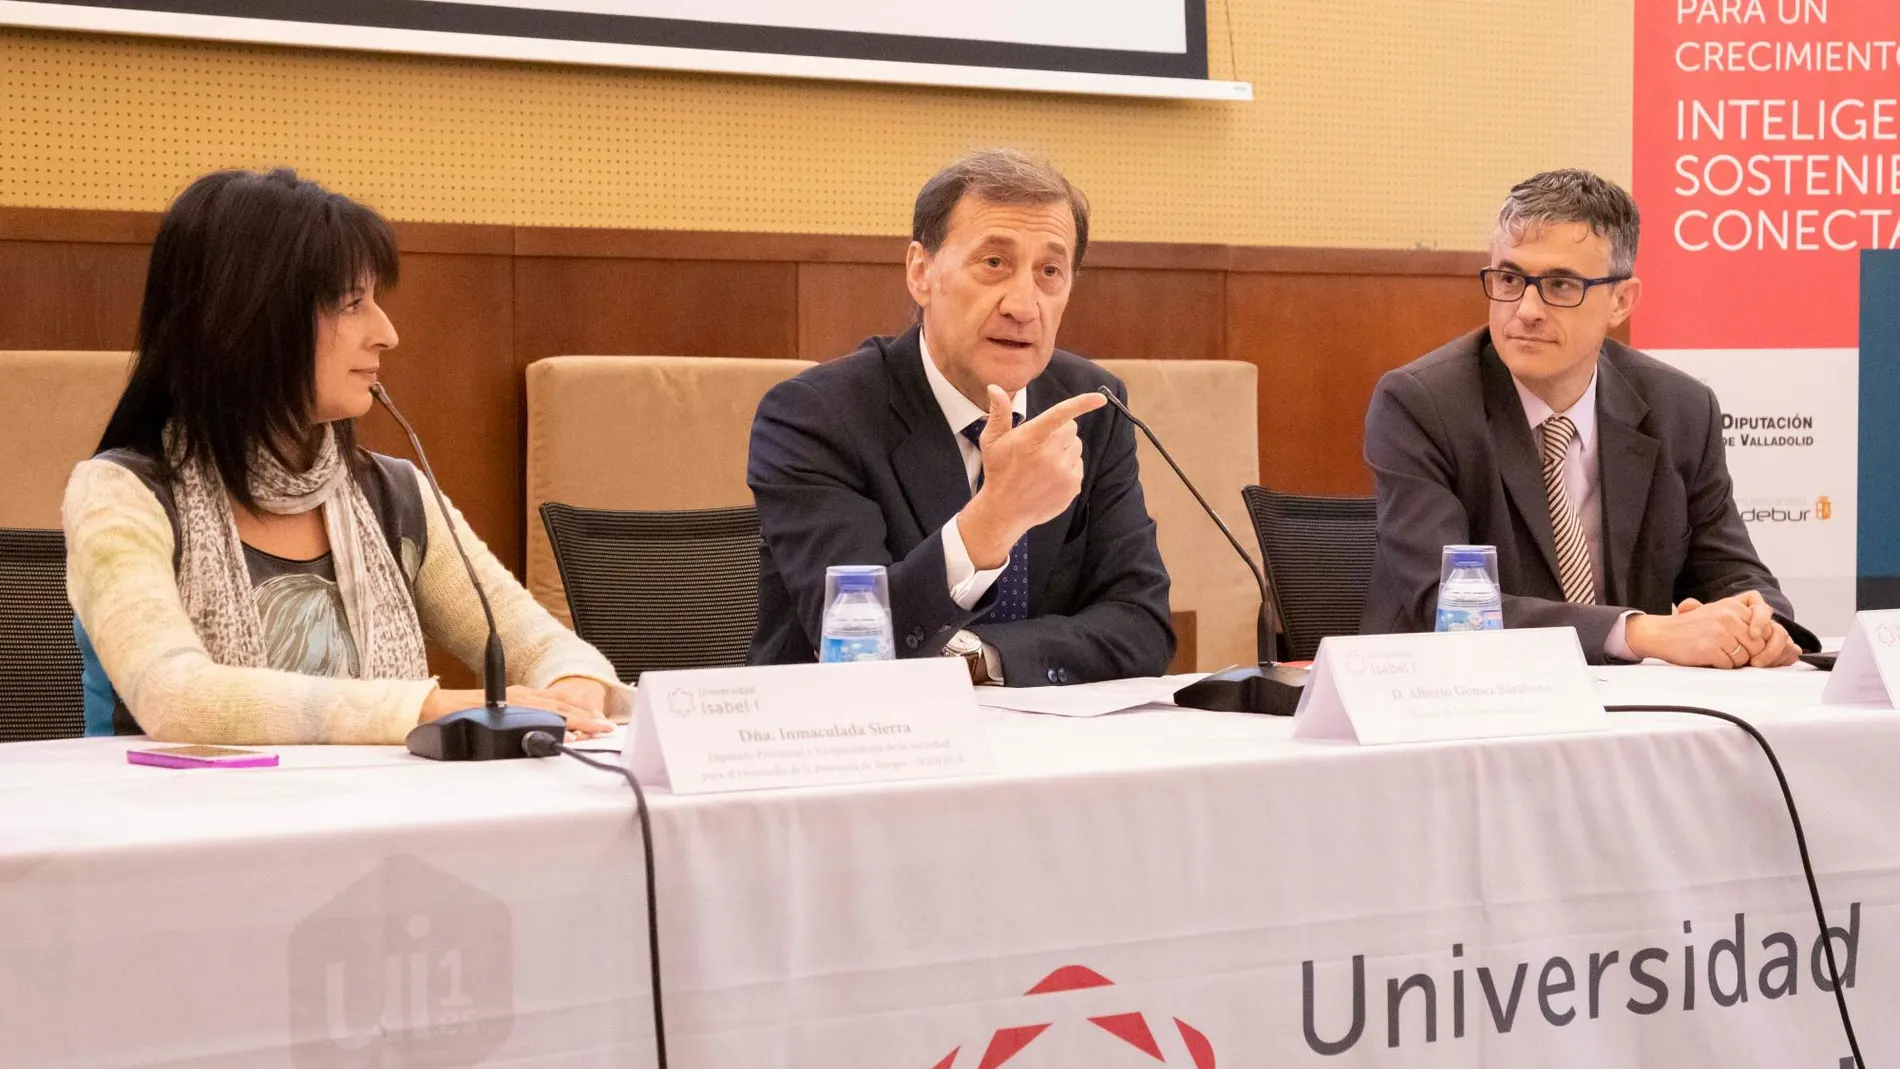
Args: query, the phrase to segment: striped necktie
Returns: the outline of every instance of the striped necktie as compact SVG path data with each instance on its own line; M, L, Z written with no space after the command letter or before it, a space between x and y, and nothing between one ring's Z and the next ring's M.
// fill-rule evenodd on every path
M1563 470L1566 451L1577 435L1577 427L1567 416L1553 415L1540 425L1542 441L1542 471L1553 530L1560 582L1567 602L1578 604L1595 604L1596 589L1588 547L1577 512L1570 501L1564 483Z
M983 618L984 622L999 623L1028 619L1029 537L1026 532L1013 546L1005 569L996 581L997 598L989 613ZM964 437L980 448L981 436L988 419L977 419L961 430ZM1012 413L1012 425L1020 425L1022 417L1021 413ZM982 487L983 472L979 468L977 486Z

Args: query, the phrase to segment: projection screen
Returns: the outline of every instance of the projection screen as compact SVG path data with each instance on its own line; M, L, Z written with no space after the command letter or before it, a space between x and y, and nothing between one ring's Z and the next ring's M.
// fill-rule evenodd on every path
M713 72L1058 92L1250 101L1250 84L1209 79L1206 0L956 0L950 3L902 0L332 0L0 0L0 24L290 45Z

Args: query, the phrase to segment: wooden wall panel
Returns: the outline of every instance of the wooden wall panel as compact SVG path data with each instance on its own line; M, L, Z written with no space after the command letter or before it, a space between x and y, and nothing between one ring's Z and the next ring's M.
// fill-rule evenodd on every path
M0 240L0 349L130 349L133 345L149 250L142 245Z
M520 567L522 533L522 374L530 361L558 354L599 353L828 358L847 352L866 336L903 329L911 311L901 276L902 238L564 229L398 223L406 279L388 301L404 344L389 360L388 383L431 446L444 483L505 562ZM1241 359L1260 367L1261 469L1265 480L1288 490L1365 493L1371 484L1360 459L1364 408L1377 376L1481 322L1486 305L1472 277L1484 258L1476 253L1104 243L1093 248L1060 331L1059 345L1095 357ZM108 348L130 346L155 214L0 208L0 346L11 348ZM379 414L366 422L365 437L380 449L403 451Z
M521 371L532 361L554 355L682 355L793 359L797 354L797 264L780 262L524 257L515 260L514 309L516 367Z
M1228 355L1259 366L1260 471L1264 485L1291 492L1356 495L1371 493L1371 480L1362 460L1364 413L1379 376L1484 323L1486 303L1472 268L1472 276L1266 273L1229 275L1227 286Z
M408 253L403 258L403 283L382 302L400 336L400 346L384 356L381 377L393 399L415 427L446 493L463 513L474 530L503 561L515 562L521 550L518 472L523 464L521 442L516 430L522 418L512 353L512 265L507 257ZM411 457L411 448L387 413L375 408L361 423L363 438L371 448L397 457Z
M1087 267L1079 274L1062 321L1058 344L1064 349L1097 359L1224 359L1225 293L1223 272L1207 270L1165 270Z
M904 269L902 263L807 263L799 265L797 283L798 357L819 362L852 352L867 337L900 333L909 326L914 308L904 281Z

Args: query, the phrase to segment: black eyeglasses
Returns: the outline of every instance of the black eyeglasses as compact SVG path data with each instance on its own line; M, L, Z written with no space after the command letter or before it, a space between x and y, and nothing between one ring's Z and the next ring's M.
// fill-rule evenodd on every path
M1501 268L1487 268L1478 272L1486 295L1492 301L1511 303L1521 300L1528 286L1535 285L1544 304L1554 307L1568 308L1582 305L1591 287L1629 280L1629 275L1615 275L1596 278L1584 278L1568 275L1552 275L1532 276L1513 270Z

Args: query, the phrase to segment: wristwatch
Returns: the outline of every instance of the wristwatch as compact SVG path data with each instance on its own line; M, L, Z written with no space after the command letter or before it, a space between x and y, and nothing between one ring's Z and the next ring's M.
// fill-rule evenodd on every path
M942 651L944 656L964 658L974 685L981 685L997 681L992 678L982 641L978 636L966 630L958 630L947 642Z

